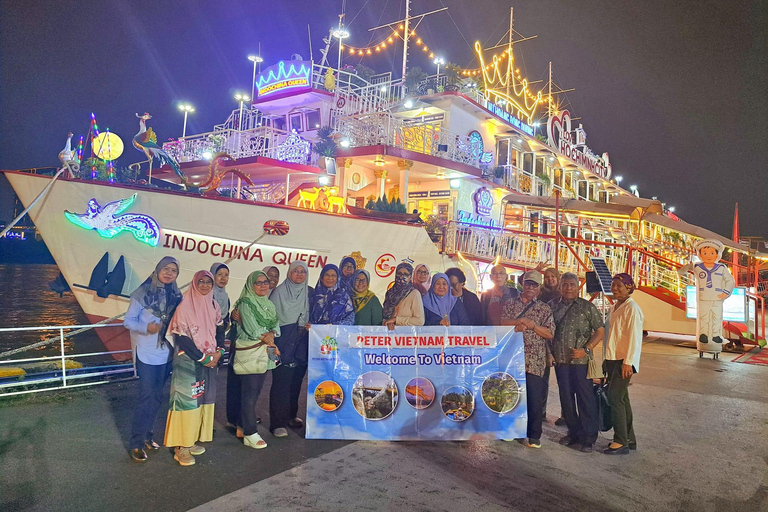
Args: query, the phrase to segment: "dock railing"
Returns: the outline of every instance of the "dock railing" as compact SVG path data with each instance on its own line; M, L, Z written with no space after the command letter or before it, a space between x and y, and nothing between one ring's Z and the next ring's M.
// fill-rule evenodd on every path
M136 371L133 363L121 363L84 366L73 364L74 359L91 358L101 356L112 356L117 354L132 353L131 349L115 351L94 352L82 354L66 353L65 346L65 330L99 328L126 328L121 324L91 324L81 325L22 327L0 328L0 334L29 331L58 331L59 354L54 356L46 356L18 359L0 359L0 398L8 396L97 385L112 382L132 379L136 377ZM36 364L39 371L30 374L26 371ZM51 368L39 368L45 362L55 363ZM17 372L10 371L8 367L13 367Z

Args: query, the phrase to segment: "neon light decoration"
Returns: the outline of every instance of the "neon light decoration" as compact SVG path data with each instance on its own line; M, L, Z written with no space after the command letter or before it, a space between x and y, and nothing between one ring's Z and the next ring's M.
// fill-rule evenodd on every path
M571 119L569 111L565 110L558 115L552 115L548 120L547 126L548 138L548 144L576 164L605 179L610 178L612 171L608 153L603 153L602 158L597 156L585 145L586 135L583 130L579 127L579 140L574 142L571 127ZM578 148L579 145L583 146L583 150Z
M276 155L277 159L286 162L303 164L307 164L309 158L311 147L310 143L295 133L291 133L285 140L285 141L276 148Z
M544 102L541 91L534 94L529 88L528 80L521 77L519 69L515 68L514 54L511 46L505 51L508 55L505 67L501 65L502 59L498 55L494 55L491 64L486 64L483 55L483 49L480 41L475 41L475 50L479 58L485 89L485 95L488 100L500 106L507 112L526 120L528 124L532 124L538 105Z
M64 212L65 217L74 224L85 229L94 230L101 236L105 238L112 238L124 231L130 232L136 240L154 247L158 245L160 237L160 229L158 224L152 217L142 214L130 214L118 215L132 205L136 198L137 194L133 196L108 203L103 208L94 197L88 203L88 208L85 214L79 214L67 211Z
M487 164L492 162L493 158L493 152L485 152L483 140L481 135L478 131L474 130L469 133L468 137L472 146L472 150L473 154L478 158L481 164Z
M492 194L486 187L482 187L477 190L473 196L473 198L475 205L475 210L478 215L486 216L490 216L494 201Z
M275 65L268 68L256 78L255 88L258 92L258 98L259 100L271 94L288 91L293 92L297 92L300 90L307 90L311 88L311 81L312 63L308 61L281 61Z

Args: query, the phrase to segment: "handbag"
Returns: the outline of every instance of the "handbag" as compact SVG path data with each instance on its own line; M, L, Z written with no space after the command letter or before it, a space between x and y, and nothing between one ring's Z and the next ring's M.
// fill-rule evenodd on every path
M588 369L586 378L591 380L596 379L601 379L605 378L602 366L593 355L590 355L588 361Z
M600 431L605 432L610 430L613 428L611 414L611 408L608 396L608 384L606 380L600 384L594 386L595 392L597 396L598 408L598 422Z

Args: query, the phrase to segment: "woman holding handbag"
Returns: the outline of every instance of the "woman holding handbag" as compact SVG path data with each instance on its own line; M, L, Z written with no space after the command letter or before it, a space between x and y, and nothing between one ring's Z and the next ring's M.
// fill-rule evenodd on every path
M272 291L269 299L274 303L279 323L280 336L276 343L281 355L281 365L272 371L272 381L270 393L270 427L274 437L288 437L286 427L299 428L304 424L298 416L298 403L304 376L307 370L308 354L308 333L307 326L309 315L308 267L304 261L297 260L291 263L285 280Z
M270 279L264 271L255 271L249 275L239 298L235 305L238 312L238 334L235 344L235 353L233 365L234 373L240 376L242 381L241 420L244 436L244 445L257 449L266 448L267 444L258 433L257 424L256 405L268 370L274 369L278 363L280 352L275 343L275 337L280 337L280 329L275 306L268 298L270 291Z

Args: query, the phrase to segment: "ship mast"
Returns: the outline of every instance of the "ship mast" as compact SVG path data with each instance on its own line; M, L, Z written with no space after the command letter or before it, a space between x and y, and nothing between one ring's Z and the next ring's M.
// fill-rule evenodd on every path
M410 24L409 26L410 18L410 0L405 0L405 13L404 28L403 41L404 43L403 48L402 71L402 78L404 81L407 69L407 65L408 45L410 34Z

